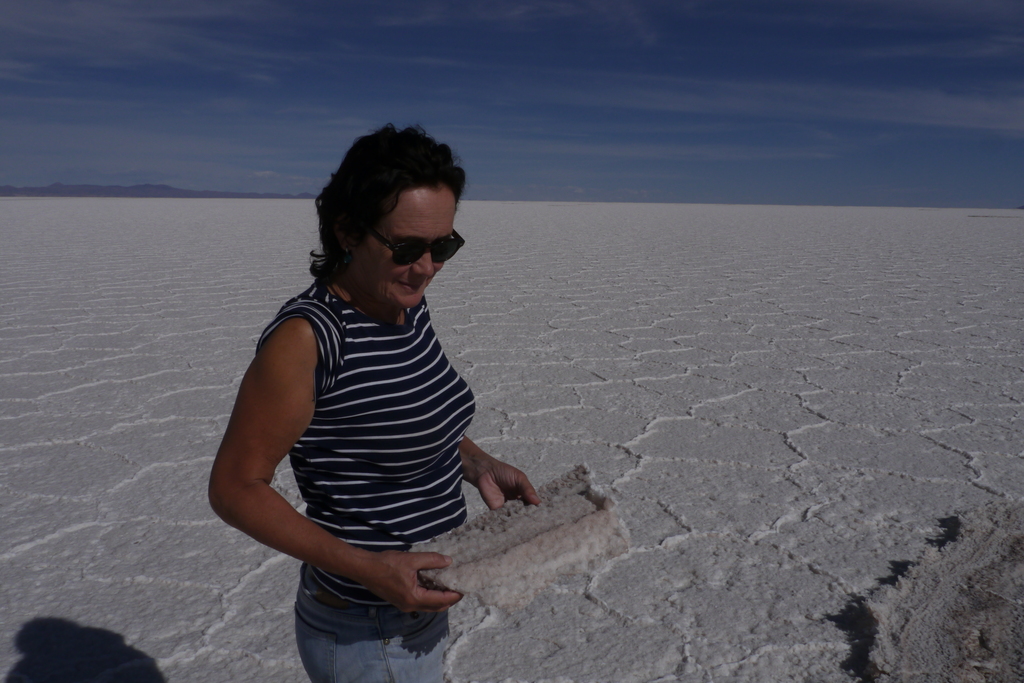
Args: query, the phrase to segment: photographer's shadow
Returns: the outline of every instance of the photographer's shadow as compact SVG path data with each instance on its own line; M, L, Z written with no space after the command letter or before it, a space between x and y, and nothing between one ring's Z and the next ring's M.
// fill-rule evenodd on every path
M24 624L15 638L15 645L22 657L6 676L5 683L74 683L80 681L92 681L102 676L103 681L113 683L166 683L152 657L126 644L122 635L107 630L83 626L61 618L36 618Z

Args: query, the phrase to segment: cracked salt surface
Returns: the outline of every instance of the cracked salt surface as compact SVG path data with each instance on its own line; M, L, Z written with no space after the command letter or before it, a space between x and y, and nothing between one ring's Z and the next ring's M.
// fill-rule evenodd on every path
M542 484L579 462L589 462L596 483L612 491L632 538L632 549L594 573L560 579L522 611L502 613L468 598L452 609L452 641L445 663L451 681L823 682L852 680L851 634L839 629L837 614L876 591L893 567L925 559L942 520L994 501L1024 500L1024 213L963 210L465 202L456 221L468 243L427 292L440 339L479 397L471 437ZM17 681L112 680L127 673L137 681L304 681L293 642L292 607L298 563L269 551L215 519L205 500L206 476L256 337L282 302L306 286L307 252L314 246L315 216L311 202L253 200L0 199L0 592L0 670ZM297 501L292 475L282 468L275 485Z

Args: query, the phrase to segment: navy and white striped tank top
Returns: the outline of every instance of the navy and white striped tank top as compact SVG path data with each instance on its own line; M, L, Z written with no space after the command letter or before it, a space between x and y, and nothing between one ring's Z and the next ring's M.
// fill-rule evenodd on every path
M260 338L258 348L284 319L302 317L311 323L320 352L315 377L315 411L310 425L290 451L290 460L309 518L348 544L370 550L404 550L463 524L466 518L459 444L475 413L475 399L468 385L451 366L435 337L425 299L405 312L405 324L387 324L367 317L317 283L285 304ZM313 568L317 581L341 597L362 604L388 604L354 581Z

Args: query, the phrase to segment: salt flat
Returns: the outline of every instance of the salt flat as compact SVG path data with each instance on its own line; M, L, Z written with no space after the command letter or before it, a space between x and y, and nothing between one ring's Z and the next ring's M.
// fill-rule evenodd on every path
M848 681L864 651L849 617L895 570L921 559L956 514L995 500L1024 500L1024 211L466 202L456 222L468 244L427 290L436 328L449 356L478 395L478 415L469 433L484 448L524 469L538 485L583 461L617 498L634 547L596 574L564 578L520 612L491 611L468 598L455 607L447 668L452 681ZM256 544L216 519L205 501L206 476L255 339L282 302L305 287L315 227L312 202L280 200L0 199L0 669L13 681L304 681L293 643L292 609L297 563ZM295 500L291 474L282 469L277 484Z

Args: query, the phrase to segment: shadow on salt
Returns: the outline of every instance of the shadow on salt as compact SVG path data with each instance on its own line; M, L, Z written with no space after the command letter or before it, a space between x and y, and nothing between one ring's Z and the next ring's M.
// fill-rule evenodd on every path
M39 617L26 622L15 637L15 645L22 657L4 678L7 683L58 681L121 681L135 683L164 683L165 679L150 656L126 644L122 635L103 629L83 626L69 620L49 617Z

